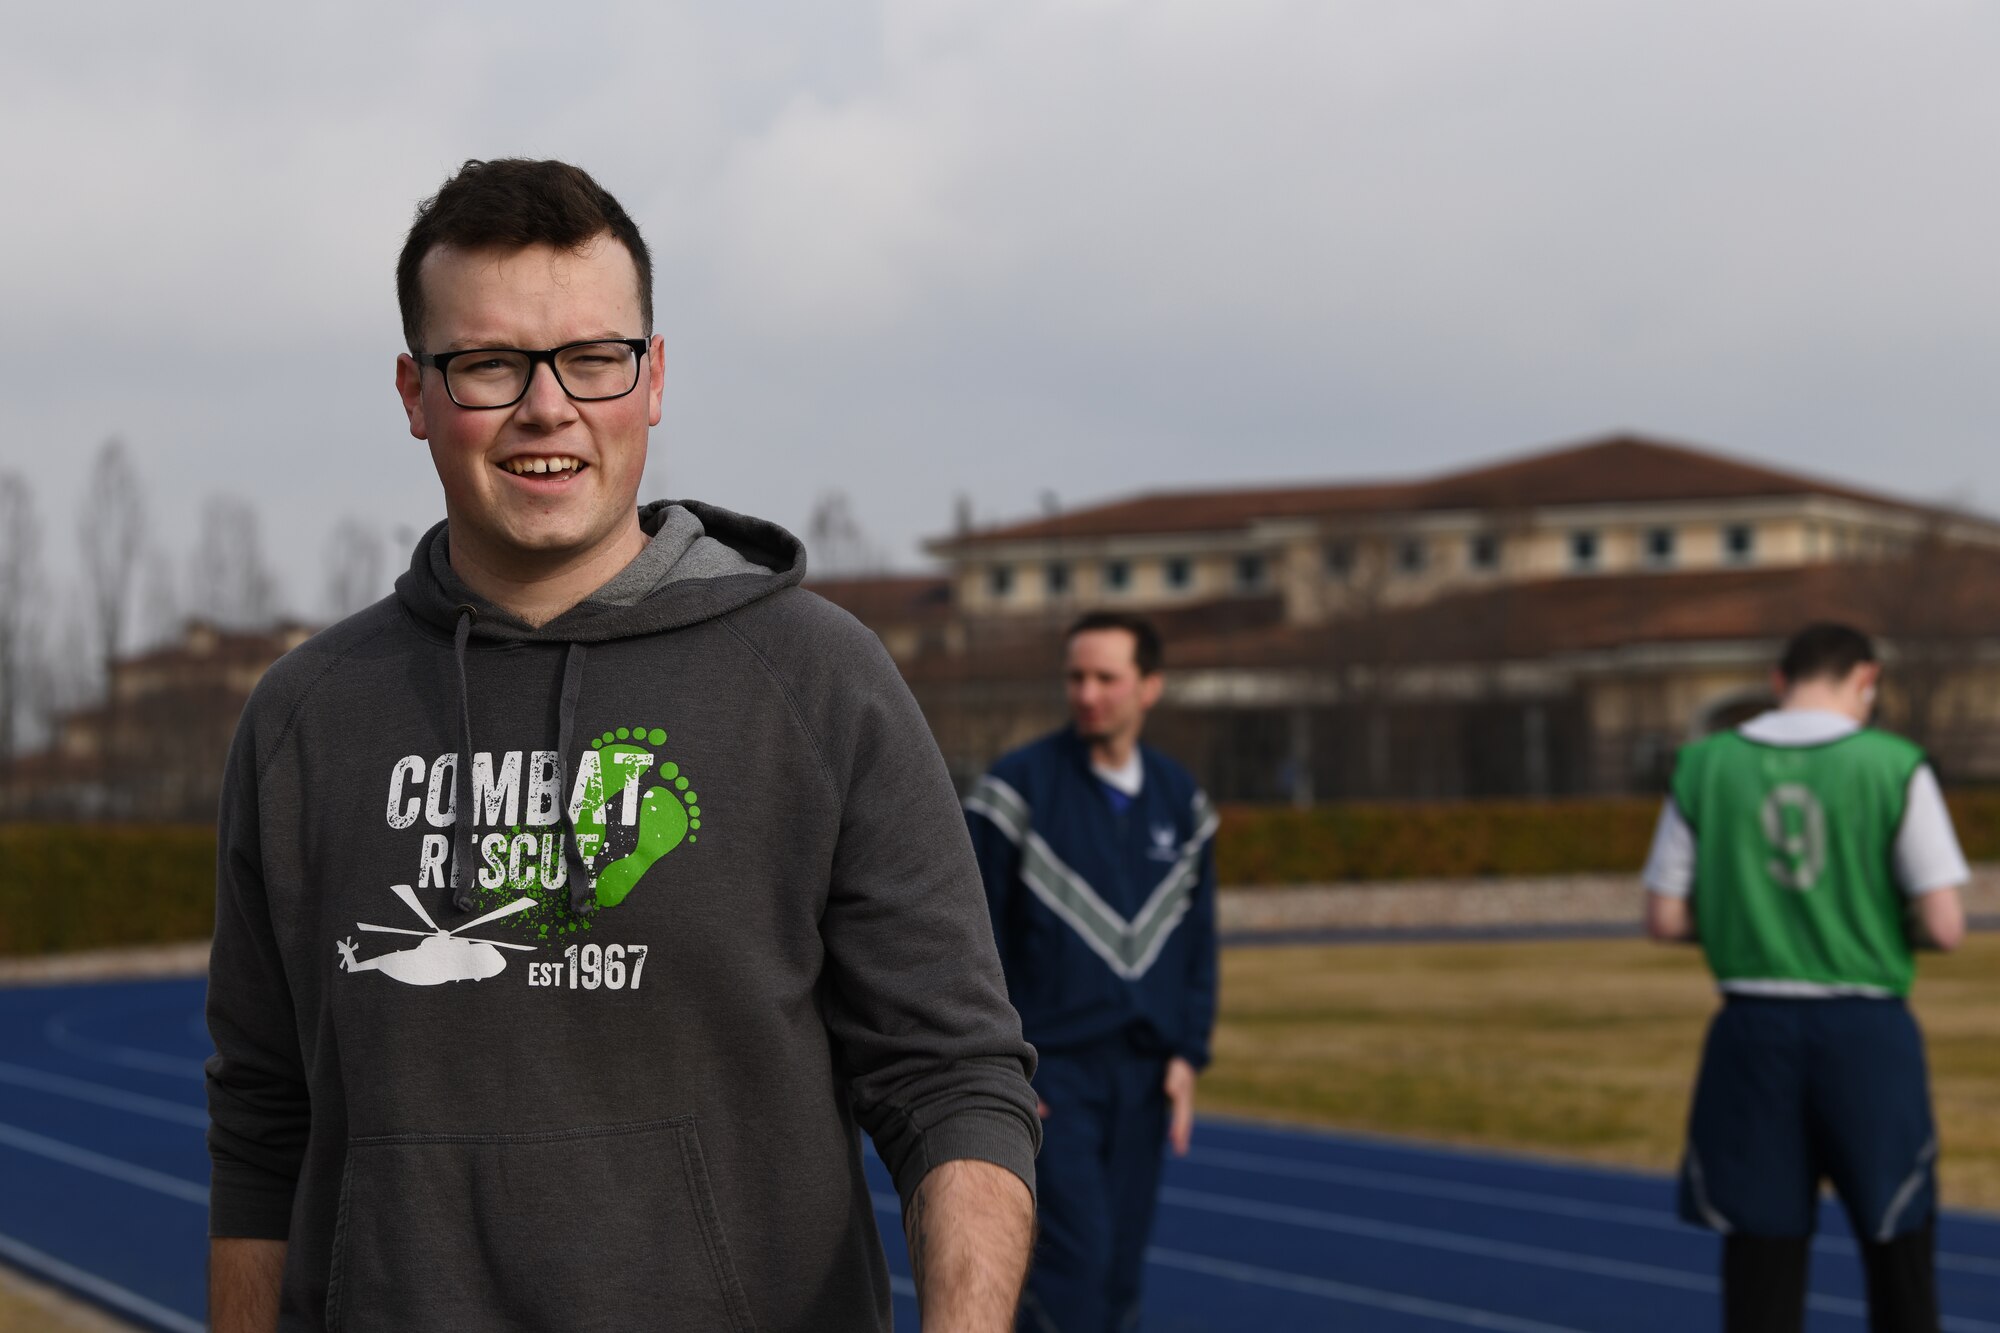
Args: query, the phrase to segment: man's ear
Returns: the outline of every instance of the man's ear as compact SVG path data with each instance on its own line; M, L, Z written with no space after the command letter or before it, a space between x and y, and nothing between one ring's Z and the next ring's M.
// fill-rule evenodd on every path
M655 334L650 337L648 364L649 425L656 426L660 424L662 417L664 378L664 341L662 335Z
M1164 689L1164 674L1157 671L1141 678L1140 699L1143 708L1150 709L1158 703Z
M428 429L422 397L422 371L412 355L404 353L398 355L395 370L396 387L407 415L411 436L421 440L428 440Z
M1790 691L1791 683L1785 675L1780 670L1773 668L1769 679L1773 698L1781 704Z

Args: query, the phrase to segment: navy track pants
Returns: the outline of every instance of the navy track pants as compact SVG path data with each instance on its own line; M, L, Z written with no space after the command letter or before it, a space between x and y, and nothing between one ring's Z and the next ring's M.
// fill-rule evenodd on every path
M1139 1327L1142 1273L1158 1188L1169 1109L1164 1093L1165 1057L1138 1052L1124 1036L1073 1051L1042 1051L1033 1083L1048 1110L1037 1168L1039 1232L1018 1326L1022 1333L1126 1333Z

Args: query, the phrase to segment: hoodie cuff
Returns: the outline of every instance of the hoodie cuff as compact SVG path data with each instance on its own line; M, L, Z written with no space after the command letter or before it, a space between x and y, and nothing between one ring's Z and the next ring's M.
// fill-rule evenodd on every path
M915 1151L904 1154L894 1173L897 1190L905 1206L928 1173L949 1160L980 1160L997 1165L1015 1174L1036 1196L1035 1159L1040 1135L1015 1113L983 1109L968 1109L954 1114L923 1131Z
M275 1175L244 1163L215 1161L211 1172L209 1237L287 1240L297 1179Z

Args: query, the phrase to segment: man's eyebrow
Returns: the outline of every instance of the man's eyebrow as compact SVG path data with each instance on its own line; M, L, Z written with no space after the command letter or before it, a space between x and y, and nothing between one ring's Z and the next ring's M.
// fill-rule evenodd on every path
M438 348L438 352L451 352L468 350L528 350L506 340L486 337L470 337L449 340ZM580 342L603 341L627 341L627 335L612 331L600 331L564 340L564 346Z

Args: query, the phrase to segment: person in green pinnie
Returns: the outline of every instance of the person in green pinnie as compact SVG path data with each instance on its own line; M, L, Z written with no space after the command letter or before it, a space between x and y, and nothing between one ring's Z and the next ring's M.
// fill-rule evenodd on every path
M1681 1216L1723 1235L1722 1286L1727 1333L1795 1333L1803 1327L1808 1259L1822 1180L1831 1180L1860 1242L1874 1333L1934 1333L1939 1327L1934 1260L1937 1146L1921 1035L1905 1003L1914 975L1913 949L1956 949L1966 930L1960 888L1970 878L1933 770L1918 746L1869 726L1883 669L1867 636L1848 626L1816 623L1792 638L1774 675L1778 708L1682 751L1645 874L1648 931L1656 940L1698 942L1725 998L1706 1039L1680 1180Z

